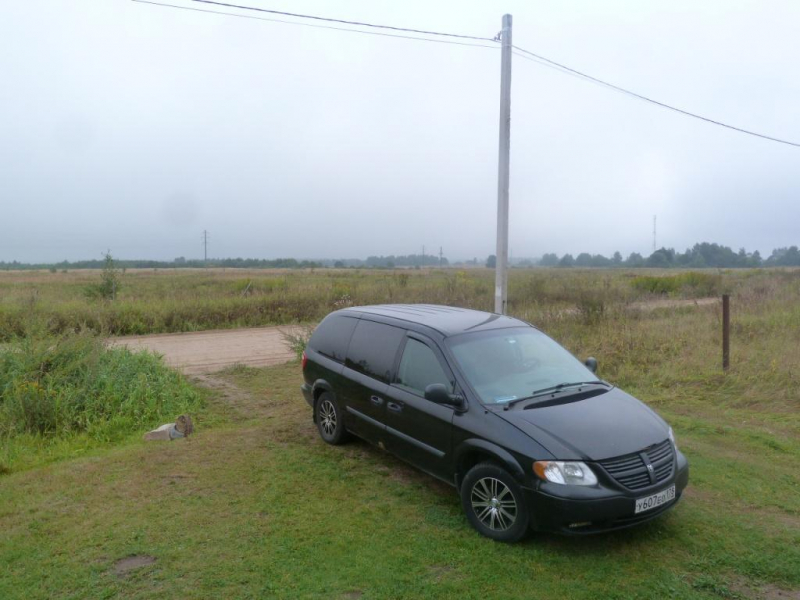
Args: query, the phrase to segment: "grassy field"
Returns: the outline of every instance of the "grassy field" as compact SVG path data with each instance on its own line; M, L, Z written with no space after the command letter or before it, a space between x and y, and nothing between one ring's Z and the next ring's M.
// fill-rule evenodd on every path
M0 342L23 334L33 321L55 334L84 329L111 335L144 334L318 321L330 311L344 306L394 302L422 302L450 304L488 310L493 308L494 271L486 269L454 270L410 270L376 271L344 269L292 270L131 270L122 275L118 299L106 302L93 296L89 288L100 281L100 271L49 272L45 271L0 272ZM726 284L736 285L749 277L763 277L760 272L696 273L682 273L654 278L644 271L562 270L514 270L510 279L510 311L539 323L566 309L577 308L592 317L608 309L667 293L675 297L698 297L718 294Z
M195 413L199 432L190 440L148 445L131 436L121 438L115 447L95 447L77 458L25 465L0 478L0 598L143 598L166 594L194 598L688 598L800 598L800 435L800 273L768 271L722 273L687 284L686 275L668 271L658 275L677 278L674 283L656 282L678 297L701 296L724 289L733 294L732 370L720 372L720 308L714 305L643 310L635 304L652 296L640 273L610 272L512 272L512 312L535 322L579 356L597 356L601 375L647 402L669 420L691 465L690 488L677 508L656 521L633 530L588 538L537 535L513 547L479 538L466 524L455 492L361 442L334 449L319 441L299 389L299 364L263 369L237 368L196 382L207 403ZM155 288L205 286L216 291L241 280L268 281L289 277L287 295L356 283L347 302L390 301L381 295L393 273L318 272L282 274L141 274L141 304L159 303ZM483 306L491 302L488 271L460 274L411 272L391 300L421 300ZM40 317L66 310L63 305L101 308L80 297L83 274L30 274L28 283L2 281L16 298L2 303L6 311L32 289L39 289ZM317 312L302 315L301 320L313 320L342 300L338 292L312 299ZM133 295L136 282L131 276L122 292ZM208 293L208 305L229 299ZM233 302L257 302L259 297L246 295ZM73 297L60 286L74 286Z

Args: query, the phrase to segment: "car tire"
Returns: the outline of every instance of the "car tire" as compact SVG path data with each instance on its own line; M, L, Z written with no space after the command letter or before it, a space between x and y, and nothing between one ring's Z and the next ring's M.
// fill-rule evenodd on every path
M516 542L524 538L528 531L529 515L521 487L507 471L496 464L489 462L483 462L469 470L462 481L460 492L463 509L471 525L481 534L494 540L507 543Z
M315 405L315 420L321 438L327 443L333 445L338 445L347 441L348 433L345 428L341 410L339 405L334 396L328 392L323 392L319 397Z

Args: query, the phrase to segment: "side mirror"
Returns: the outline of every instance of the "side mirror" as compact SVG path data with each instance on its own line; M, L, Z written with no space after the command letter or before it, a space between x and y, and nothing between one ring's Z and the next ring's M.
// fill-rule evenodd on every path
M588 357L585 361L585 365L592 373L596 373L598 365L597 360L593 357Z
M424 395L425 399L437 404L445 404L457 407L462 407L464 404L464 400L461 396L449 393L446 386L442 384L437 383L426 386Z

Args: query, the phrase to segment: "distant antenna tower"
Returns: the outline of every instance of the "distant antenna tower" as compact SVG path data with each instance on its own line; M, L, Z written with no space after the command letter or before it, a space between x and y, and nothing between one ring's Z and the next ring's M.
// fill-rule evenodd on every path
M202 241L204 249L204 262L207 262L207 249L209 237L209 233L206 229L202 233Z
M656 226L656 215L654 215L653 220L653 252L656 252L657 248Z

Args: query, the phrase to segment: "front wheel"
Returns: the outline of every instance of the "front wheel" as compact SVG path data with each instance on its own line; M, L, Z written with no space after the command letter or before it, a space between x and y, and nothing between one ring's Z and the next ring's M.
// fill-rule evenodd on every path
M316 405L316 422L319 433L323 440L328 443L334 445L338 445L347 441L347 432L345 429L341 411L337 402L331 393L325 392L320 395Z
M521 488L514 478L505 470L494 463L484 462L473 467L465 476L460 491L463 509L471 525L481 534L494 540L508 543L520 541L528 532L529 514Z

